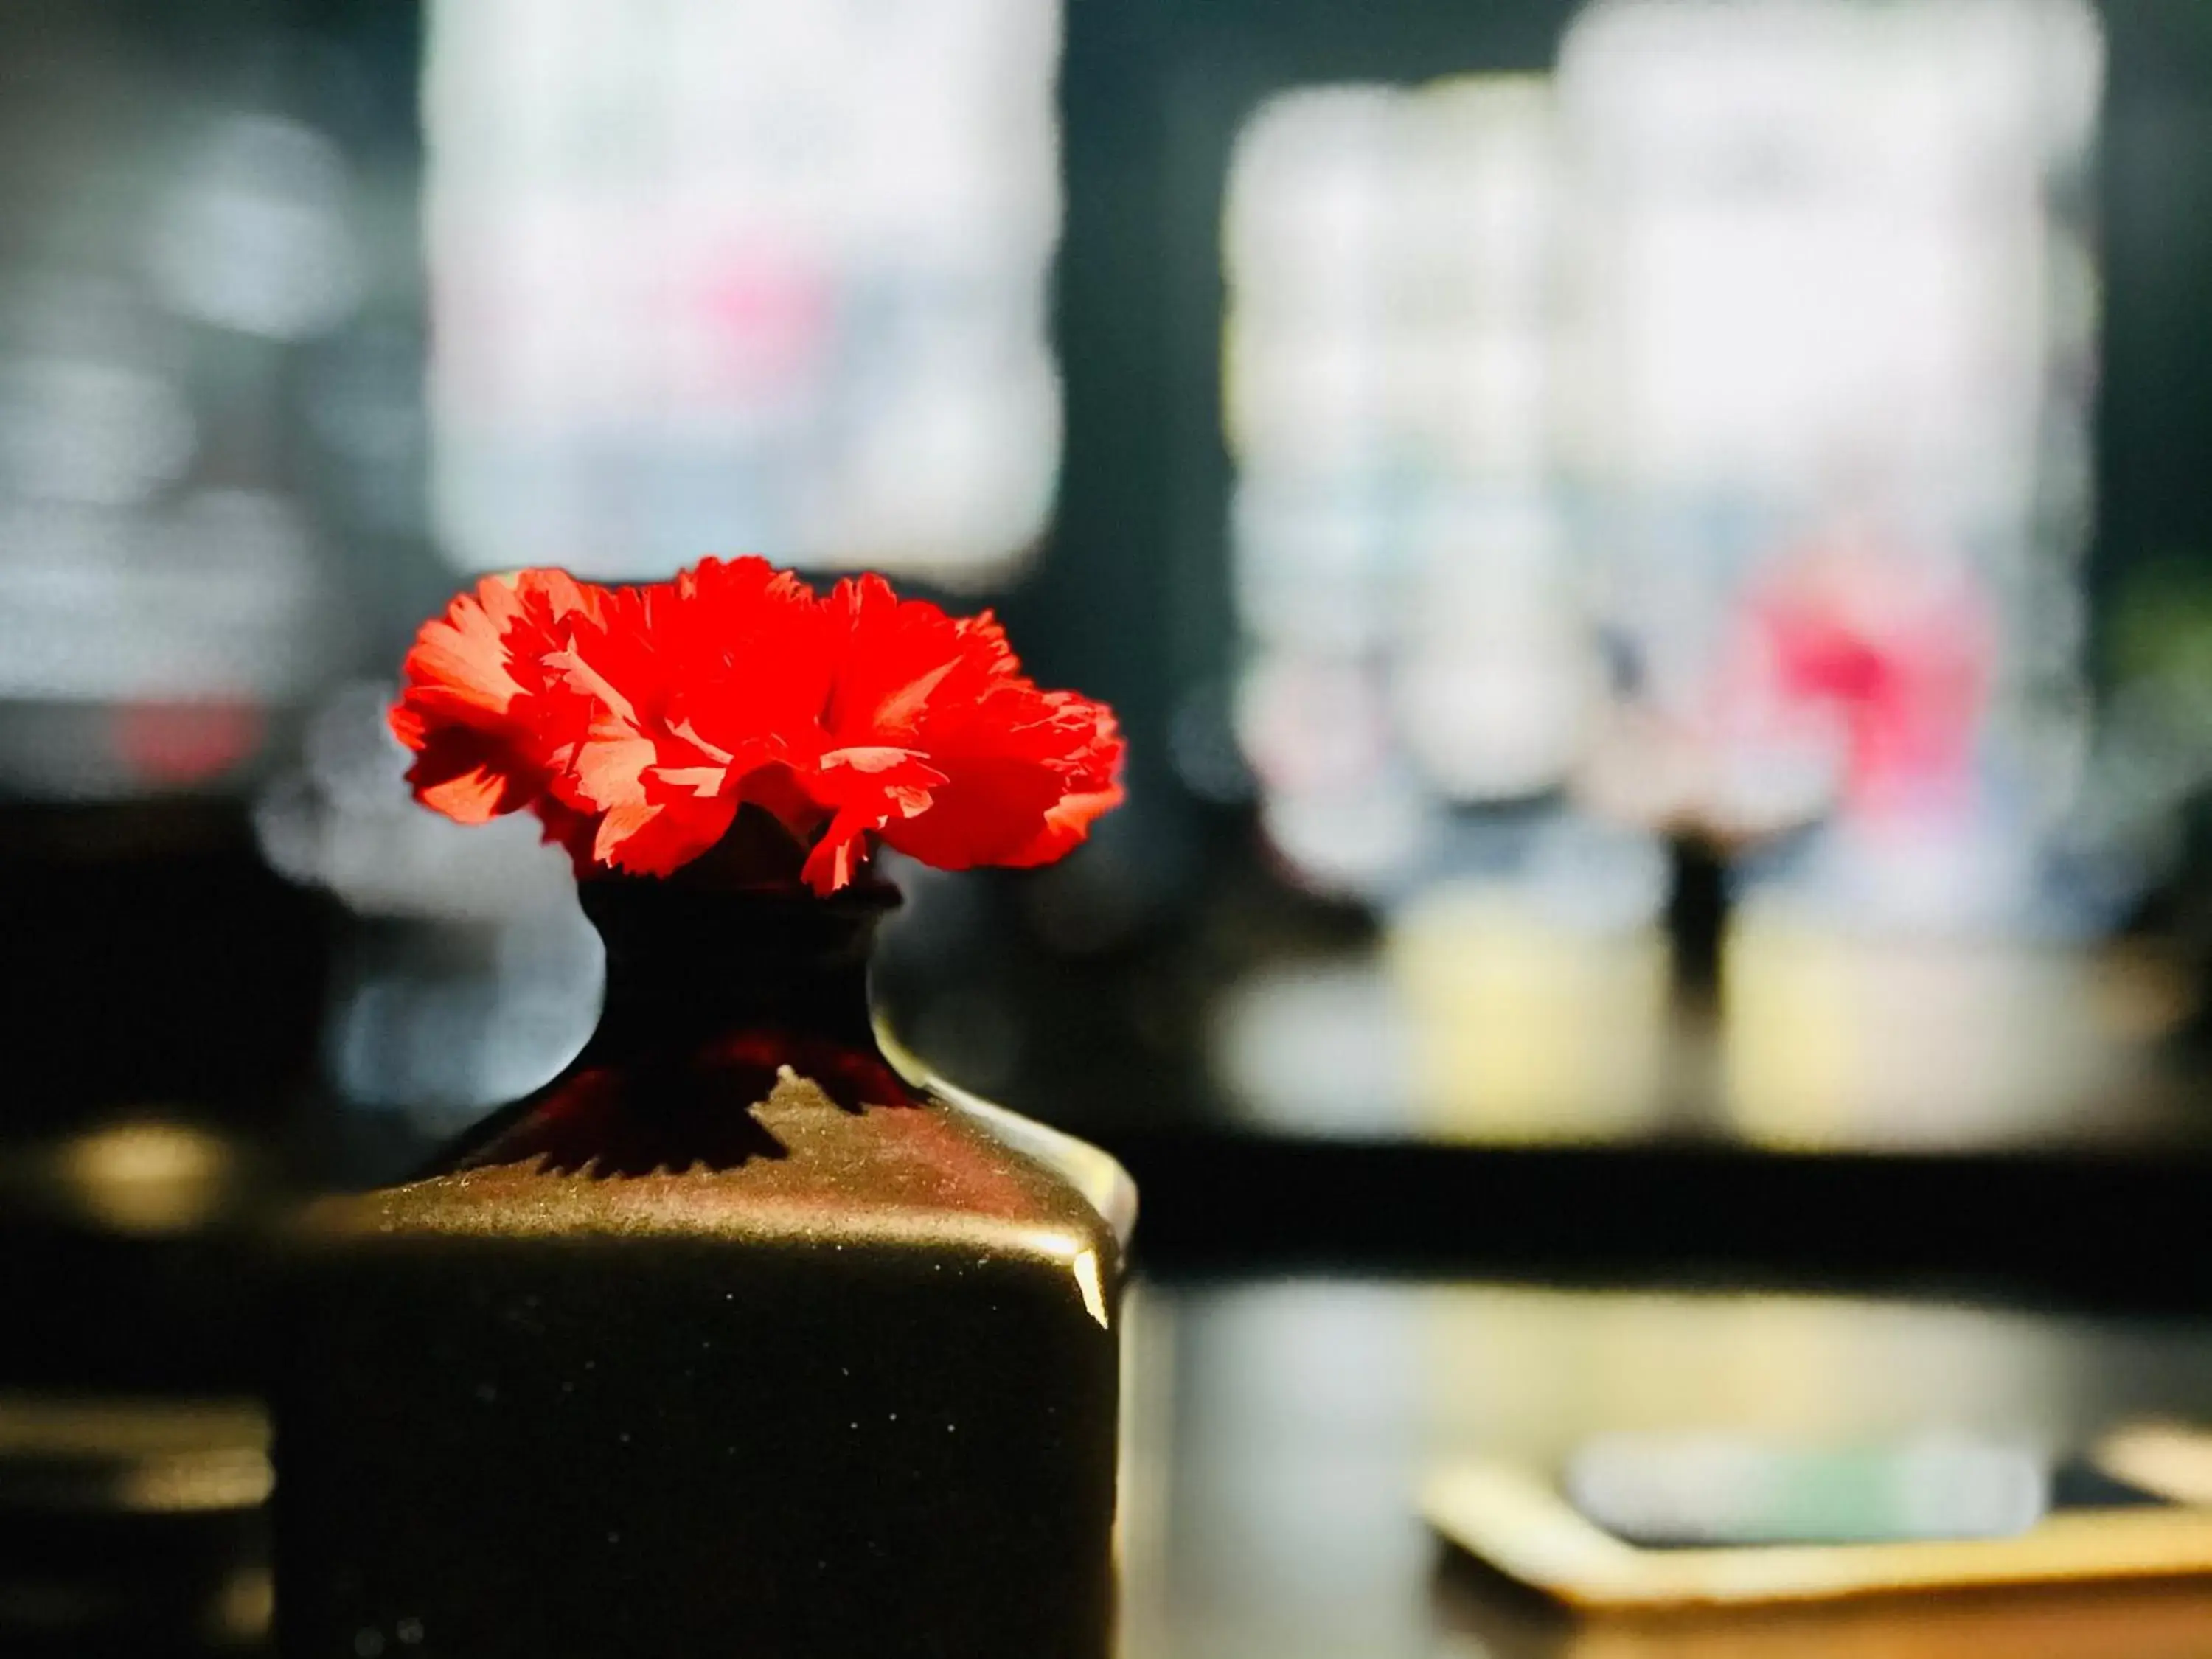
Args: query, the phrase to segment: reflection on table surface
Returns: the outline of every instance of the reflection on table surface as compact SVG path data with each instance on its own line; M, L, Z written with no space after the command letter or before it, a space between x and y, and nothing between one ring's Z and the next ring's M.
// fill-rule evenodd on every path
M1719 1429L1808 1440L1865 1439L1944 1430L2014 1436L2057 1449L2079 1446L2118 1419L2212 1413L2212 1330L2185 1324L1924 1304L1714 1293L1655 1295L1306 1279L1142 1289L1133 1310L1124 1654L1132 1659L1705 1659L1705 1656L2031 1656L2212 1655L2212 1585L1954 1597L1713 1619L1572 1620L1441 1548L1415 1512L1417 1483L1437 1460L1480 1453L1553 1464L1588 1434L1613 1430Z

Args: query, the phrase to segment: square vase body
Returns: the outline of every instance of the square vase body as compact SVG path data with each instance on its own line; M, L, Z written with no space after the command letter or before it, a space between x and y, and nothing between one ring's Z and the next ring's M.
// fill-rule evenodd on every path
M923 1092L912 1103L849 1109L787 1068L764 1100L733 1103L763 1132L762 1150L731 1164L616 1173L547 1158L481 1164L319 1207L293 1274L277 1409L278 1629L288 1659L453 1656L454 1659L1103 1659L1111 1644L1121 1245L1115 1231L1042 1140L1007 1135L1005 1118Z

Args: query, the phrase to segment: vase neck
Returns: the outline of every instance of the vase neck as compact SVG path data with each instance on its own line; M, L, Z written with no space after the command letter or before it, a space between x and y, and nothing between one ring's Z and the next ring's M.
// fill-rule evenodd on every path
M644 878L596 878L582 883L579 896L606 948L606 988L602 1016L583 1059L597 1064L680 1048L691 1042L741 1030L765 1030L873 1048L867 992L869 954L876 927L898 897L889 886L845 891L826 900L801 890L718 890Z

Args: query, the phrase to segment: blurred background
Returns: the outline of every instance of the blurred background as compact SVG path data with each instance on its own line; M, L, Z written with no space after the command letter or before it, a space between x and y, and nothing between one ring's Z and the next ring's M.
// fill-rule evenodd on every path
M288 1191L383 1180L569 1059L594 1020L601 967L562 863L518 823L465 832L411 805L381 716L413 627L477 573L535 562L648 580L707 552L762 551L818 575L869 567L958 607L996 606L1038 678L1110 699L1132 738L1129 804L1060 866L955 877L906 866L878 994L902 1036L953 1079L1119 1152L1146 1193L1130 1640L1152 1654L1553 1652L1554 1636L1451 1624L1400 1474L1440 1445L1510 1444L1548 1457L1586 1431L1726 1415L1822 1434L1975 1423L2063 1442L2124 1409L2212 1410L2204 1197L2212 1172L2212 15L2190 0L4 0L0 8L0 943L10 966L0 1178L0 1634L24 1643L250 1644L259 1627L257 1224Z

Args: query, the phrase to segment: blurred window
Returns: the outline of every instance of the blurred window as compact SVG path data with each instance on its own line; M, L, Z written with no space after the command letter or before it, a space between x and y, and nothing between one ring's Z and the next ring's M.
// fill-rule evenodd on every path
M1357 963L1297 963L1239 986L1218 1011L1214 1058L1229 1099L1259 1121L1328 1133L1354 1121L1493 1139L1618 1135L1711 1095L1738 1132L1791 1145L1924 1142L2056 1123L2126 1062L2081 994L2086 963L2045 946L2108 925L2114 904L2070 864L2087 738L2081 646L2099 283L2087 215L2104 72L2101 26L2085 0L1599 0L1575 15L1552 73L1291 86L1250 106L1231 152L1223 200L1223 414L1234 473L1228 526L1241 653L1233 720L1273 850L1294 882L1377 908L1383 946ZM1677 1033L1656 928L1668 881L1662 837L1703 842L1741 901L1723 947L1726 1037L1717 1071ZM2025 1016L2039 1040L1992 1058Z
M2097 284L2085 215L2103 65L2100 27L2082 0L1751 0L1723 9L1668 0L1591 5L1566 33L1557 74L1297 87L1253 108L1235 144L1224 199L1224 413L1237 471L1230 530L1244 659L1236 719L1275 848L1309 884L1387 902L1468 868L1470 820L1498 805L1545 799L1656 830L1692 824L1744 842L1821 821L1835 833L1799 881L1904 921L2031 926L2064 912L2068 896L2039 888L2035 853L2070 799L2084 734L2079 660Z
M762 550L812 567L857 564L970 587L1005 577L1046 527L1060 463L1060 392L1047 331L1047 277L1060 221L1054 88L1060 40L1058 7L1035 0L671 0L644 16L625 0L433 0L426 72L427 185L434 347L431 373L435 510L448 555L467 570L561 561L611 576L658 576L706 550Z
M1485 76L1409 89L1361 84L1314 88L1279 94L1253 112L1236 146L1226 195L1225 412L1238 471L1231 526L1236 592L1249 649L1237 717L1277 846L1316 885L1370 891L1432 853L1444 804L1523 798L1557 786L1567 774L1595 685L1571 590L1553 435L1559 331L1557 267L1562 161L1551 90L1543 78Z
M1898 925L2020 931L2080 924L2073 896L2051 886L2038 860L2074 796L2087 717L2080 677L2098 282L2087 226L2088 165L2101 95L2102 33L2082 0L1759 1L1723 9L1669 0L1627 0L1586 10L1562 49L1559 107L1577 161L1574 270L1582 300L1567 419L1568 466L1589 486L1589 561L1598 584L1595 612L1633 673L1631 701L1679 775L1655 785L1649 760L1626 754L1607 781L1644 790L1650 811L1744 838L1820 817L1827 830L1788 883L1799 900Z

